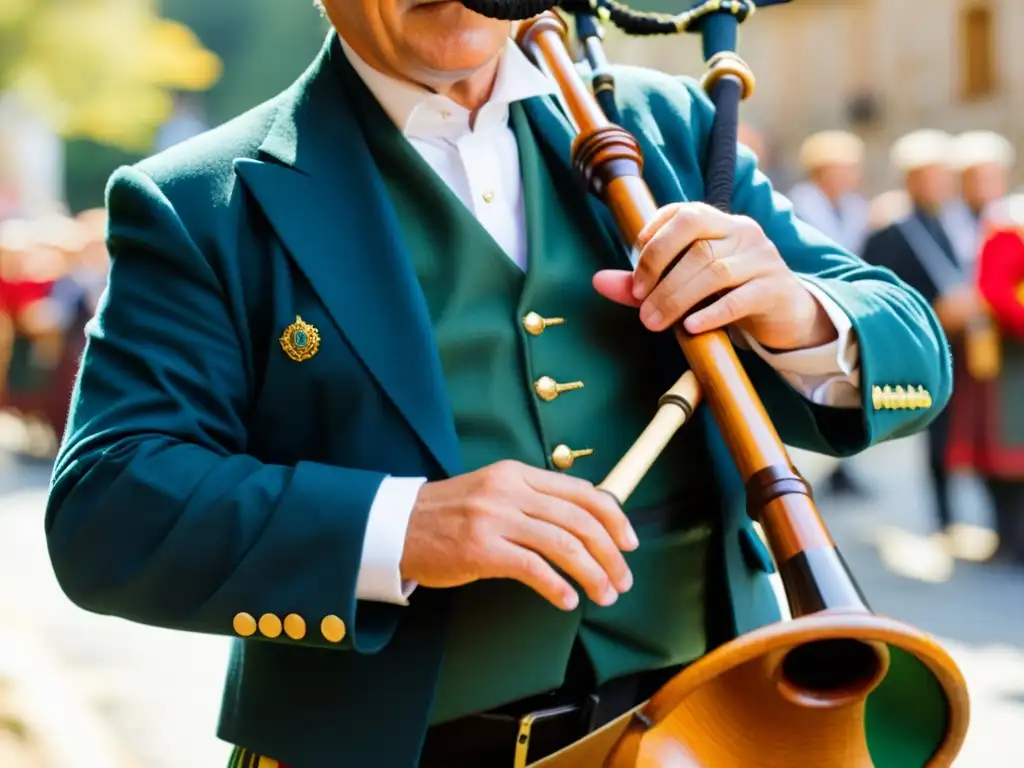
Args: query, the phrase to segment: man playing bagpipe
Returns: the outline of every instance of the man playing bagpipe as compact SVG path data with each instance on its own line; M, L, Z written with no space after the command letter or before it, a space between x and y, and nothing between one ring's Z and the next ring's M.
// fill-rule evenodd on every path
M333 30L310 69L287 91L228 124L115 175L108 188L110 285L89 333L66 438L56 466L46 525L54 568L67 595L87 609L157 626L237 637L226 685L219 736L238 746L234 764L390 768L511 765L523 719L539 711L527 757L532 762L623 713L712 646L780 617L768 577L772 564L743 510L741 482L722 450L721 436L703 411L673 443L623 509L596 487L634 440L685 363L668 328L684 316L690 332L730 326L751 376L786 443L841 456L924 428L948 401L951 375L944 336L931 309L889 271L870 267L797 219L744 151L735 179L734 216L697 203L713 108L694 80L617 67L617 97L624 126L638 138L662 213L641 236L637 269L569 170L570 127L548 81L510 40L510 23L485 19L451 1L327 0ZM891 386L918 386L931 405L876 408L870 393Z

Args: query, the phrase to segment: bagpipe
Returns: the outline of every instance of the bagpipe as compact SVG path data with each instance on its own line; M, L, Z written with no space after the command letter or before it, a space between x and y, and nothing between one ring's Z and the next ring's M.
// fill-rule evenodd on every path
M690 368L662 398L653 421L600 486L624 503L673 435L705 400L746 485L748 515L758 524L774 560L786 594L790 617L740 636L711 651L679 673L644 704L569 747L535 764L535 768L898 768L950 766L960 750L968 727L969 705L965 681L951 656L923 632L870 611L816 507L810 487L796 469L724 330L691 335L679 323L673 331ZM602 24L607 22L632 35L701 34L706 70L701 83L716 108L705 161L705 202L728 212L735 177L739 104L755 90L754 74L736 51L739 24L756 10L750 0L703 0L674 15L635 10L615 0L461 0L465 6L488 17L519 21L516 42L554 81L578 131L571 148L571 163L581 183L607 206L628 249L659 209L642 176L643 159L637 139L617 123L614 74L601 46ZM904 703L881 715L872 711L869 698L896 672L916 680ZM567 18L573 21L591 73L585 79L570 52ZM910 742L929 733L926 753ZM764 7L789 0L761 0Z

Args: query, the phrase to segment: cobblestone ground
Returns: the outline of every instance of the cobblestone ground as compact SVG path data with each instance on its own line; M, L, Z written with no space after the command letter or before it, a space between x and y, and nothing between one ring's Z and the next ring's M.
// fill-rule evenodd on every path
M92 768L222 768L229 749L213 737L227 652L227 640L155 630L81 612L62 596L49 569L42 532L44 496L49 467L0 454L0 662L6 649L20 644L47 683L42 695L68 709L80 702L79 730L69 737L66 726L60 738L91 747L103 760L77 764L71 756L58 767ZM1016 768L1024 765L1024 573L990 566L960 565L942 584L896 573L917 558L919 543L911 534L927 532L929 501L923 478L923 460L918 442L906 441L877 448L851 464L858 477L873 488L873 498L861 501L821 498L821 505L846 558L875 609L939 635L961 665L972 689L972 729L957 768ZM958 490L965 514L984 521L986 511L976 491L966 484ZM828 464L816 457L797 457L809 478L819 475Z

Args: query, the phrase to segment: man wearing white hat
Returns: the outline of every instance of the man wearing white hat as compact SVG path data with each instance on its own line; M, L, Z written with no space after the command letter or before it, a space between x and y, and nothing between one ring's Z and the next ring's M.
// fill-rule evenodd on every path
M956 140L947 133L935 130L919 130L904 136L893 145L890 157L893 167L902 174L906 190L912 204L912 211L891 225L872 234L865 245L864 258L871 263L889 268L923 295L934 307L951 341L955 359L962 355L964 328L975 319L985 317L985 310L973 286L972 274L958 255L947 214L956 193ZM929 427L929 469L935 497L940 536L936 539L944 545L952 544L952 554L969 559L982 559L990 554L987 543L976 546L958 534L963 526L954 526L946 463L949 435L949 413L945 410Z
M806 178L794 186L788 195L798 216L851 252L859 254L862 250L868 229L868 202L857 192L861 182L864 151L863 141L853 134L842 131L824 131L812 135L805 140L800 149L800 163Z
M805 178L794 186L788 196L798 217L810 224L852 253L861 254L869 229L869 204L859 192L865 147L862 139L847 131L830 130L816 133L808 137L801 146L799 156ZM865 495L864 490L851 476L845 463L841 463L823 483L832 493L850 493L861 496Z
M1012 144L994 132L973 131L957 138L956 165L961 174L962 204L956 209L965 223L964 250L970 255L971 272L979 293L984 297L990 324L995 332L990 333L994 364L980 375L968 356L967 365L958 365L955 371L955 396L949 408L950 425L947 464L952 470L970 470L983 479L991 497L999 544L999 558L1024 564L1024 432L1017 417L1024 405L1024 274L1024 195L1006 195L1015 154Z
M982 215L991 204L1005 197L1009 190L1009 176L1015 160L1015 148L1006 138L992 131L978 130L964 133L955 138L952 147L952 161L954 169L960 174L961 199L949 207L944 216L944 221L951 236L958 256L965 264L974 265L980 246L979 231Z

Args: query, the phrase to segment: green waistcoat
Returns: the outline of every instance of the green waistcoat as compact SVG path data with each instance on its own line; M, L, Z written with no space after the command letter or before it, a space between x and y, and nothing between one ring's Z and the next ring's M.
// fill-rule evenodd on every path
M599 483L652 418L658 397L683 368L668 373L640 369L633 360L652 360L669 340L646 332L633 309L615 305L594 292L590 281L595 270L624 264L564 167L546 157L520 105L512 107L512 125L518 140L528 232L528 271L524 274L371 101L360 110L367 139L396 211L431 317L452 407L465 472L508 458L554 470L552 455L558 445L594 453L577 458L567 472ZM710 474L702 440L695 430L677 438L626 505L627 512L679 500L668 523L638 528L641 548L627 556L635 586L611 607L602 608L584 598L576 612L561 612L518 581L481 581L456 590L432 721L439 722L558 687L563 681L571 648L578 635L601 681L639 670L656 669L693 660L706 650L705 615L706 556L713 505L707 503ZM547 401L537 394L534 383L544 375L560 383L583 383ZM565 321L532 335L523 319L531 312Z

